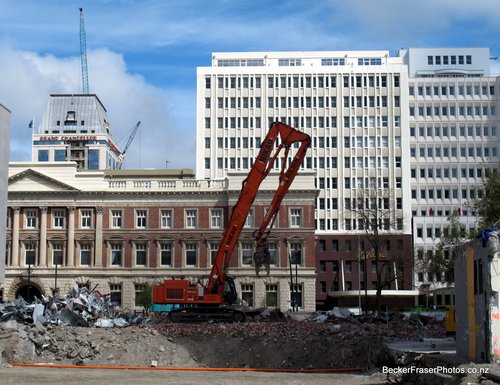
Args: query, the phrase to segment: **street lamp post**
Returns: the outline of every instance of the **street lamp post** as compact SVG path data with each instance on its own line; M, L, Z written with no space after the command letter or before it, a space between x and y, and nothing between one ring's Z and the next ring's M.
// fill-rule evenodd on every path
M58 292L57 283L58 265L57 261L56 259L55 266L55 272L54 293L53 293L54 295Z
M27 289L27 301L31 303L31 274L32 270L31 266L34 261L32 260L34 247L35 242L30 237L29 242L29 253L27 254L28 264L28 271L27 282L28 280Z

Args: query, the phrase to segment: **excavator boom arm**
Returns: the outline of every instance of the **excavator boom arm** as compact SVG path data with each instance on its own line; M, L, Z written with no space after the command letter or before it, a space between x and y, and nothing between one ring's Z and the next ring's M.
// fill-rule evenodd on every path
M242 183L242 188L237 202L233 209L227 228L219 246L206 288L207 293L218 293L223 297L224 285L226 278L226 272L231 255L235 247L257 193L260 185L272 169L277 158L284 148L285 153L282 158L279 185L265 216L259 228L256 232L257 243L263 236L269 227L273 223L281 203L298 171L301 165L311 141L310 136L280 122L274 122L262 143L259 153L247 177ZM287 157L291 147L294 143L299 143L299 147L290 163ZM273 155L274 147L279 136L280 142Z

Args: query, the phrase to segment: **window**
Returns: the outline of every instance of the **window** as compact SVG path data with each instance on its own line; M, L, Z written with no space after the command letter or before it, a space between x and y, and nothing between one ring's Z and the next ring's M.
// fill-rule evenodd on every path
M112 224L112 228L118 228L118 229L122 227L122 211L120 210L111 210Z
M55 209L57 210L53 210L53 227L56 228L64 228L64 223L65 211L62 209Z
M143 304L138 303L138 301L142 292L145 292L146 290L150 290L147 284L134 284L135 300L135 306L140 306ZM139 302L141 302L140 300Z
M268 243L269 257L269 264L275 266L279 265L278 264L278 253L279 249L278 246L278 242L270 242Z
M243 242L241 245L241 249L242 265L252 265L253 263L253 253L254 255L253 248L253 243L251 242Z
M222 210L220 209L215 209L211 210L211 228L222 228Z
M187 242L185 245L185 250L186 266L197 266L197 244L194 242Z
M147 210L136 210L136 228L143 228L143 229L147 227Z
M210 264L213 265L215 262L219 246L219 242L213 242L213 241L209 243Z
M295 285L290 285L290 293L291 307L294 308L302 308L303 306L303 302L302 293L303 289L302 288L302 284L293 284Z
M254 285L252 284L242 284L241 287L241 296L242 300L246 302L248 306L253 307L254 305Z
M56 243L52 244L52 261L53 265L62 265L63 263L63 244L61 243Z
M248 214L244 225L244 228L249 228L253 227L253 209L251 209Z
M80 246L80 265L85 266L89 266L91 263L91 245L88 243L81 243Z
M162 266L171 266L172 264L172 244L169 242L161 242L160 245L160 262Z
M64 162L66 159L66 150L54 150L54 160L57 162Z
M40 150L42 149L38 150L38 161L41 162L47 162L49 157L49 151L47 150Z
M28 229L33 229L37 228L37 210L35 209L27 209L25 212L25 228Z
M91 210L85 209L80 211L81 220L80 224L82 225L79 227L87 229L91 228L91 214L92 216Z
M122 262L122 252L123 246L122 248L122 243L114 242L112 243L111 244L111 266L121 266Z
M111 303L115 305L116 306L121 306L122 302L122 285L120 284L110 284L110 297Z
M147 247L146 243L135 243L135 252L136 258L135 258L137 267L138 266L146 266L147 262Z
M276 284L266 284L265 287L265 303L266 307L278 307L278 285Z
M27 266L36 264L36 261L37 245L35 241L28 241L24 243L25 253L25 265Z
M196 228L197 226L197 211L195 210L186 210L185 214L186 216L186 228Z
M165 210L161 210L161 228L172 228L172 210L164 209Z
M291 226L289 227L295 227L293 228L301 227L302 225L301 216L302 218L302 210L300 209L292 209L290 210L291 222Z
M302 263L302 243L298 242L291 242L290 245L290 263L293 265L301 265Z
M97 149L89 149L88 152L88 169L95 170L99 169L99 150Z

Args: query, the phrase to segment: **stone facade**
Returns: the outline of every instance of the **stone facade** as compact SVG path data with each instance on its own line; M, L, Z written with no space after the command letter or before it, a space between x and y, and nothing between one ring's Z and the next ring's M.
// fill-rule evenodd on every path
M158 283L166 279L183 277L202 282L211 269L211 256L215 254L246 174L236 173L223 180L196 180L191 170L139 170L78 171L74 162L49 163L12 163L9 170L9 184L6 281L2 287L4 300L12 300L18 296L49 295L56 289L64 294L73 284L85 285L121 302L123 308L135 309L135 293L145 285ZM290 278L296 285L299 310L310 311L315 309L315 275L314 200L316 196L313 173L302 173L296 179L282 204L277 222L270 238L275 260L269 275L256 276L253 264L253 232L259 225L272 198L277 177L271 174L262 184L248 219L248 227L243 230L229 265L241 297L253 306L272 305L284 310L290 309ZM300 225L293 224L290 217L300 215ZM289 255L293 252L298 261L290 266Z

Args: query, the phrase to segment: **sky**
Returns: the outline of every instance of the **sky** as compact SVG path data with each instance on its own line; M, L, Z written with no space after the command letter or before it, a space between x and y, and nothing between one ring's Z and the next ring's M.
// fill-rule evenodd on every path
M84 9L90 93L96 93L107 110L115 141L122 150L137 121L141 121L141 126L127 153L124 168L165 168L174 169L195 167L196 103L196 68L210 66L212 52L377 50L389 50L393 57L400 48L451 47L489 47L491 57L499 57L491 62L491 74L500 76L500 0L196 0L79 0L0 0L0 102L11 111L10 161L31 161L31 130L27 127L33 117L37 128L41 120L50 94L82 93L79 32L80 22L79 6Z

